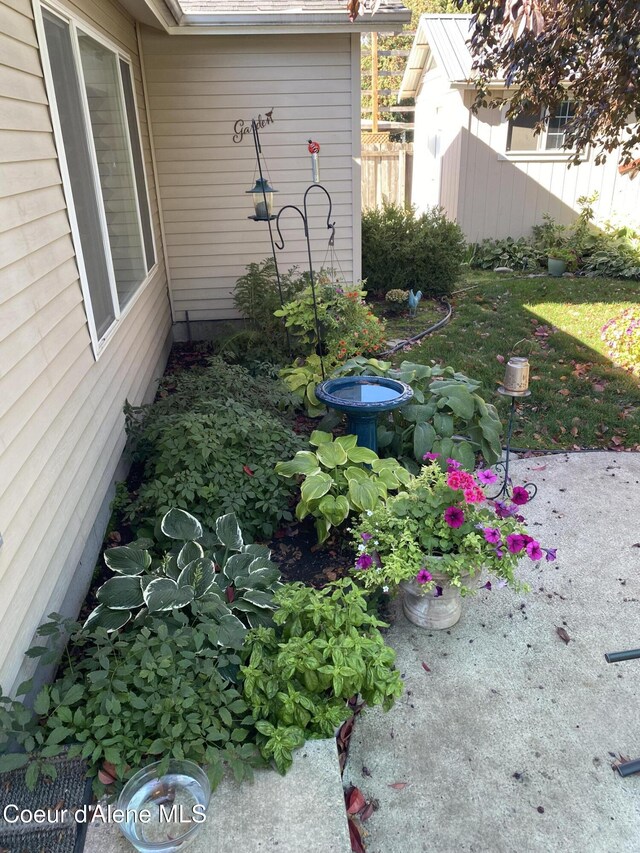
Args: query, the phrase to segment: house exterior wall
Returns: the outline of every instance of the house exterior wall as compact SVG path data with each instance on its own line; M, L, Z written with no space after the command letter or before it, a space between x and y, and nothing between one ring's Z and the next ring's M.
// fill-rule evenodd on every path
M273 122L259 131L270 182L279 191L273 200L276 210L288 204L301 205L304 191L311 182L311 165L307 139L320 142L320 180L331 194L336 231L335 252L347 282L360 277L359 226L359 118L360 114L359 39L346 34L263 36L170 36L143 28L144 67L149 96L175 320L183 321L187 310L191 321L226 319L237 316L231 298L235 282L250 262L260 261L271 254L267 225L246 218L253 212L251 196L246 194L256 178L256 160L252 134L245 134L241 142L234 143L234 123L273 111ZM282 228L287 247L277 256L283 270L296 264L307 269L306 246L301 220L294 211L284 215ZM319 191L312 191L309 200L314 267L320 267L327 257L327 198Z
M438 70L424 74L417 100L413 197L421 209L430 204L439 203L451 217L458 221L469 241L491 238L530 236L532 226L542 222L542 215L547 212L561 224L571 224L579 210L578 197L598 191L599 197L594 207L597 220L617 218L627 222L640 220L640 182L618 173L618 157L614 151L603 165L595 165L595 153L592 149L583 163L568 168L568 155L563 152L535 152L511 155L506 151L508 124L500 110L481 109L476 115L471 110L474 91L452 86ZM437 154L433 156L434 139L437 139Z
M53 610L64 610L69 597L81 602L94 568L89 562L84 573L75 571L121 458L125 437L122 407L126 399L138 404L149 393L165 362L170 329L170 315L134 21L113 0L82 0L62 6L122 47L131 56L158 261L157 266L120 321L97 360L92 350L57 156L31 0L11 0L0 7L0 353L0 531L5 541L0 550L0 685L8 692L25 673L22 656L44 616Z

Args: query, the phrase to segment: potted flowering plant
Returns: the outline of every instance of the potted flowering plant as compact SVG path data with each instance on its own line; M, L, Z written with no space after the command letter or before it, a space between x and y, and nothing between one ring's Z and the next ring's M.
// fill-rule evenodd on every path
M404 590L403 607L406 616L414 623L427 628L447 628L456 623L462 614L460 596L477 590L479 573L486 569L498 587L509 585L517 590L527 590L527 586L516 579L515 572L520 559L525 556L534 561L555 559L555 549L543 549L539 542L527 534L521 509L529 497L525 488L516 486L509 502L487 499L482 487L497 481L496 475L491 470L480 470L474 475L461 470L455 460L447 459L446 469L434 459L438 454L425 454L430 461L405 489L381 504L378 508L361 516L361 523L353 532L359 552L354 573L367 590L382 587L386 591L399 586ZM493 583L490 579L484 586L490 590Z

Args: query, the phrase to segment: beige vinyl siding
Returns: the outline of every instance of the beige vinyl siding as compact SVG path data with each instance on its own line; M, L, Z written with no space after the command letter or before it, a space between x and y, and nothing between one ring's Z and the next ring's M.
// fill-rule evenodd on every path
M11 9L0 6L0 113L3 128L0 146L0 446L1 493L0 498L0 530L5 540L0 552L0 684L6 691L15 687L26 649L45 614L61 608L71 584L75 595L90 579L74 573L121 456L125 440L122 409L125 399L138 403L149 394L166 358L170 321L164 269L134 22L112 0L88 0L67 7L131 55L158 260L157 268L116 328L97 361L93 355L51 124L31 5L27 0L12 0Z
M232 299L233 286L249 262L262 260L271 253L267 225L247 219L253 212L251 196L246 194L256 178L255 150L251 133L235 144L232 139L237 119L249 120L273 109L274 122L260 130L263 151L272 185L279 191L273 200L277 210L288 204L301 205L303 193L311 181L311 163L306 141L311 138L320 142L320 181L331 192L336 230L335 252L347 281L359 275L360 259L353 254L354 236L352 124L354 88L350 35L224 36L170 37L143 27L143 51L163 214L175 319L207 320L236 317ZM300 217L292 211L283 217L282 227L287 246L278 256L281 267L287 269L295 264L306 270L306 245ZM327 258L326 197L315 189L309 197L314 266L319 267Z

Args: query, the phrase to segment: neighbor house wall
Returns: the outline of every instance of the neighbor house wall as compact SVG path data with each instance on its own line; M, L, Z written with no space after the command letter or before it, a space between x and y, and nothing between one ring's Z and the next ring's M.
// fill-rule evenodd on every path
M510 154L506 151L508 124L500 110L481 109L476 115L470 110L474 93L468 89L464 94L467 110L467 127L461 129L460 188L457 218L468 239L474 241L485 237L530 236L532 226L542 222L543 214L548 213L561 224L571 224L580 208L577 198L598 191L599 197L594 206L597 218L605 219L616 213L626 217L633 215L637 218L640 199L640 183L618 173L618 156L614 151L603 165L596 165L594 148L589 150L584 161L579 166L569 166L566 152L533 152L525 154Z
M81 600L91 575L91 563L81 572L75 571L88 540L97 533L92 529L122 455L125 438L122 407L126 399L139 404L162 371L170 329L170 315L134 21L112 0L84 0L64 6L123 48L132 60L158 262L157 267L120 321L97 361L91 346L53 133L32 7L30 0L11 0L0 6L0 382L0 531L5 540L0 552L0 684L6 691L15 686L25 651L45 614L65 608L65 600Z
M256 179L256 159L252 135L246 134L241 143L233 143L235 121L242 119L249 125L251 118L273 110L273 122L259 131L270 183L279 191L275 198L276 210L288 204L302 205L302 195L311 182L311 162L307 147L308 138L320 142L320 180L331 194L336 227L335 252L347 282L360 276L359 229L359 128L360 100L358 41L348 34L261 36L169 36L144 28L143 33L144 64L149 95L175 319L183 322L187 310L191 321L224 319L237 316L232 299L233 286L249 262L262 260L271 254L267 225L246 218L253 212L251 196L246 194ZM314 267L328 262L327 199L321 191L313 190L309 198ZM285 214L281 225L287 248L277 256L282 269L298 264L306 269L306 245L300 217L292 211Z

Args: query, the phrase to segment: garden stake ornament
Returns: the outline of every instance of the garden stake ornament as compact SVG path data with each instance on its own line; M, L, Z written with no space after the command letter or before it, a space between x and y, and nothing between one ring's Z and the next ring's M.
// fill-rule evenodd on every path
M308 150L311 156L312 164L312 179L313 183L319 183L319 166L318 155L320 151L320 146L318 142L308 139Z
M512 498L512 484L509 474L511 443L517 399L530 396L531 392L528 388L529 378L529 363L526 357L511 357L506 366L503 384L498 389L498 393L511 399L511 404L507 432L504 461L496 463L495 468L503 472L503 481L500 490L494 495L488 496L491 501L504 497ZM532 483L525 483L522 487L528 494L528 501L532 500L537 492L537 486Z

